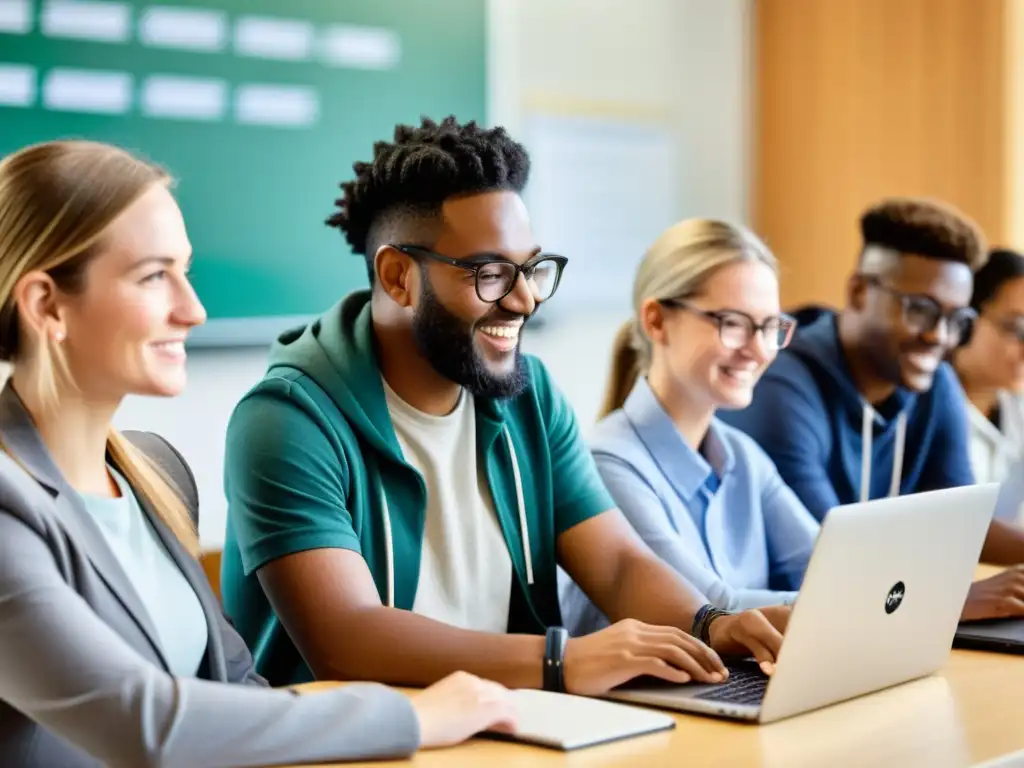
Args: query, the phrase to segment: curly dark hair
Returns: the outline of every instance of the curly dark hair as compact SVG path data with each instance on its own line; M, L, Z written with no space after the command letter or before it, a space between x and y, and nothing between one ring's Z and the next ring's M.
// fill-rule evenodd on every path
M354 162L355 178L340 185L343 195L334 202L338 210L325 220L327 225L341 230L354 252L365 256L372 283L374 254L391 234L394 226L422 219L436 219L445 200L453 197L491 191L508 190L521 193L528 179L530 163L525 147L510 138L504 128L482 128L473 120L461 125L454 116L447 116L439 124L424 116L420 126L397 125L393 142L380 141L374 145L372 162Z
M975 271L971 305L979 314L983 309L985 304L994 299L1004 284L1013 280L1024 276L1024 254L1007 248L997 248L990 251L987 260L984 265Z
M984 237L976 224L962 213L948 204L923 198L891 198L882 201L866 210L861 216L860 227L864 246L881 246L903 254L912 254L940 260L963 263L975 270L986 258L986 246Z

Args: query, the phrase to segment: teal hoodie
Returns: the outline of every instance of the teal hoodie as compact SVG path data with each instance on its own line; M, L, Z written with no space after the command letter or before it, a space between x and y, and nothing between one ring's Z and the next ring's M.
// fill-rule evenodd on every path
M312 680L312 675L274 613L255 573L270 560L313 548L341 548L359 552L370 569L383 604L411 611L416 593L426 509L426 489L421 474L404 460L388 411L375 352L368 290L349 295L311 324L284 333L273 347L266 376L239 402L228 425L224 474L228 513L221 586L225 609L253 652L258 671L276 686ZM561 532L614 506L581 439L573 412L539 360L525 355L529 384L521 396L503 401L476 397L477 448L514 570L508 632L538 633L561 622L557 596L556 539Z

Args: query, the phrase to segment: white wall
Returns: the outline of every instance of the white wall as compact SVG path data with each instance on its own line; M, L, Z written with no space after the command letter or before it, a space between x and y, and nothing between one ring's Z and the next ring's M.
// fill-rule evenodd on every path
M553 109L580 113L639 114L670 122L678 136L680 151L679 184L680 216L713 215L743 221L746 217L747 164L748 0L491 0L490 121L517 130L528 110ZM190 461L201 489L201 536L205 546L216 549L223 541L225 504L222 492L223 437L232 406L263 373L265 348L192 352L188 392L174 401L132 398L118 414L119 427L156 430L172 441ZM592 424L601 397L612 336L625 317L594 314L553 323L524 337L524 349L542 357L578 412L585 431Z

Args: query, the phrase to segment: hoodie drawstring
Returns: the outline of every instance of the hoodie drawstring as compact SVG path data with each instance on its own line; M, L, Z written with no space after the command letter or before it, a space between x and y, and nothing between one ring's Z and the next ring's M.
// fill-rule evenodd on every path
M520 472L516 453L509 430L505 426L504 433L511 460L515 484L519 519L523 541L523 548L527 579L527 583L532 586L534 582L531 550L526 512Z
M862 459L860 493L860 501L864 502L870 499L873 427L876 413L872 407L865 402L862 413ZM892 470L888 495L891 497L899 495L905 446L905 439L907 419L906 412L900 412L898 416L894 441L894 453Z
M519 520L522 534L527 583L532 586L534 581L531 549L522 483L517 456L509 430L505 427L504 432L513 470ZM386 606L394 608L394 553L390 513L385 490L381 484L379 496L382 513L385 540L386 560Z
M392 532L389 508L383 483L380 488L380 501L382 512L385 541L386 559L386 605L390 608L395 607L394 600L394 558Z

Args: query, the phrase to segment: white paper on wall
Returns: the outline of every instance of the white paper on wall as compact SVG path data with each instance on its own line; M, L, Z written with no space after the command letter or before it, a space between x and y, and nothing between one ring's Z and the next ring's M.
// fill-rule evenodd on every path
M629 311L634 272L644 252L663 230L680 219L677 184L679 172L676 143L670 130L656 124L585 116L529 115L524 123L524 140L531 157L531 177L525 193L537 241L544 249L570 258L557 295L543 314L549 317L569 312L604 310L620 313Z

